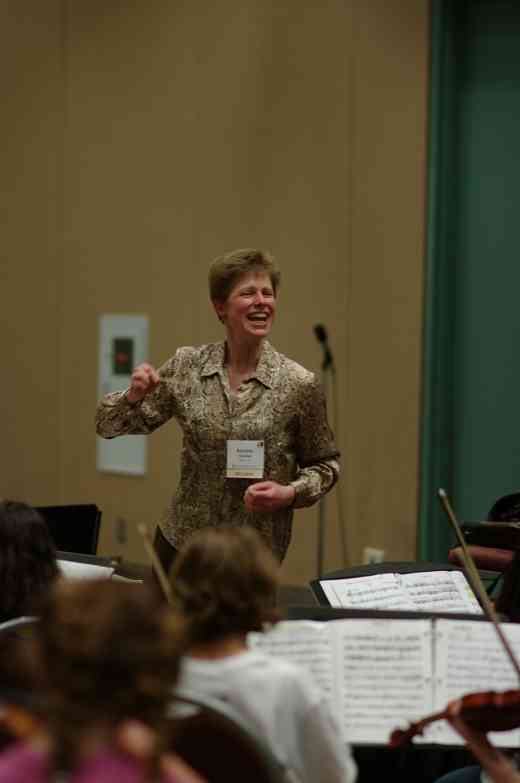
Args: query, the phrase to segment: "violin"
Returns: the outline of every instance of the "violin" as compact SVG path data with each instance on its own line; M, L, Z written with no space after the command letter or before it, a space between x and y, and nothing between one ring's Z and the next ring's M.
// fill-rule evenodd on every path
M471 729L484 733L491 731L507 731L520 726L520 690L510 690L503 692L488 691L465 695L460 699L450 702L444 710L424 718L410 725L408 729L396 729L392 732L389 743L390 747L398 747L411 740L414 736L422 734L425 727L438 720L447 719L454 714L452 709L457 705L457 716ZM520 680L520 665L501 627L495 610L485 590L472 557L445 491L439 488L438 495L461 547L467 576L481 602L485 614L494 627L501 644Z
M469 694L458 700L459 704L457 715L466 723L469 728L485 733L492 731L508 731L520 726L520 690L509 690L504 692L489 691ZM448 719L450 714L450 708L455 702L451 702L444 710L433 714L413 723L406 729L396 729L392 732L389 743L390 747L399 747L410 741L414 736L421 735L426 727L437 720Z

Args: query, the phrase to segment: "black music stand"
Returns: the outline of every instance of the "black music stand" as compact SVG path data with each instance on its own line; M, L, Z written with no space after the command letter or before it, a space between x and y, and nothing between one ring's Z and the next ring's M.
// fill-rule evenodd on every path
M345 579L367 576L372 576L385 573L416 573L432 571L461 571L460 567L446 563L416 562L418 561L398 561L392 562L375 563L344 569L336 570L323 575L319 578L312 580L309 584L320 606L330 607L330 603L321 586L320 582L324 580Z
M93 555L97 554L97 549L102 511L94 504L80 504L78 505L44 506L36 508L47 524L57 550L88 555Z

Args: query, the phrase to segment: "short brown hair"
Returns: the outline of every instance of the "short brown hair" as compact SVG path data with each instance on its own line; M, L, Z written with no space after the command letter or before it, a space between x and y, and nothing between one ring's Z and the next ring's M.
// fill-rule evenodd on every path
M219 528L205 528L190 537L177 556L170 575L174 608L183 617L188 643L216 641L231 635L257 630L262 630L264 623L277 621L279 615L275 609L276 591L278 580L278 564L256 530L248 526L240 527L223 526Z
M217 258L212 262L209 272L209 285L210 297L212 301L225 302L238 280L246 274L257 271L266 273L270 278L274 293L276 294L280 281L280 274L275 265L274 257L269 252L256 249L237 249Z

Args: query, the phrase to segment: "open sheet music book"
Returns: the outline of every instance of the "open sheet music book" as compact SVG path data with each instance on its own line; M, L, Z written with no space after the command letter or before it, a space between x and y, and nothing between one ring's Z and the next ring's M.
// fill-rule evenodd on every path
M394 728L405 728L411 723L445 708L448 702L469 693L491 690L502 691L518 687L518 680L508 657L498 640L494 627L488 622L454 619L447 620L361 619L356 618L324 622L302 621L284 621L265 634L249 634L249 646L300 664L311 673L317 686L327 697L342 729L345 740L357 744L386 744ZM417 742L453 745L465 744L445 720L431 724ZM517 747L520 741L520 728L514 731L491 734L492 742L501 747ZM520 655L520 625L507 623L502 626L513 649Z
M319 585L331 607L411 610L433 612L482 613L481 608L463 572L454 570L434 570L430 571L405 573L383 573L367 576L319 580Z

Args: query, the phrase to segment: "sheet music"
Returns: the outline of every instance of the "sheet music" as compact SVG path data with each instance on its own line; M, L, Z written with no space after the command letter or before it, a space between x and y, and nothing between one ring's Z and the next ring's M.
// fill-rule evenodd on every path
M266 633L249 633L248 638L248 645L252 648L261 650L267 654L285 659L303 667L310 672L317 687L326 697L335 710L335 697L334 676L331 642L327 627L328 623L308 621L285 621L279 623Z
M102 578L109 579L113 574L115 569L111 567L65 560L57 560L59 570L64 578L69 579L83 579Z
M482 610L467 580L461 571L427 571L402 574L397 575L403 590L407 594L417 610L426 611L438 611L482 614Z
M338 683L339 719L350 742L357 743L387 743L391 732L398 726L407 727L409 723L422 717L432 709L433 702L431 668L432 626L430 620L376 620L350 619L329 622L334 642Z
M501 691L518 688L518 677L491 623L474 621L436 620L434 657L436 674L435 679L435 711L444 709L447 703L466 694L490 690ZM425 734L436 741L448 744L460 744L460 739L446 721L441 721ZM520 729L509 732L497 732L490 735L492 742L503 747L517 747L520 741ZM520 652L520 625L502 624L502 628L515 653Z
M491 625L484 622L464 620L435 620L363 619L351 618L320 623L307 621L285 621L266 634L248 634L248 645L296 663L312 674L315 684L328 699L345 738L353 743L387 744L391 733L396 728L407 728L410 723L444 709L449 702L466 694L491 690L502 691L518 687L517 676ZM425 729L424 737L416 737L415 742L465 745L445 721L438 721ZM493 733L491 741L502 747L516 747L520 742L520 729L510 732ZM520 653L520 625L504 624L503 628L514 650Z
M404 610L408 609L413 610L416 606L403 589L396 573L382 573L375 575L343 579L323 580L319 583L332 607L357 608L390 609Z
M397 573L384 573L361 577L325 580L319 581L324 593L331 606L347 608L362 608L471 613L483 613L481 608L463 573L459 571L427 571L401 574Z

